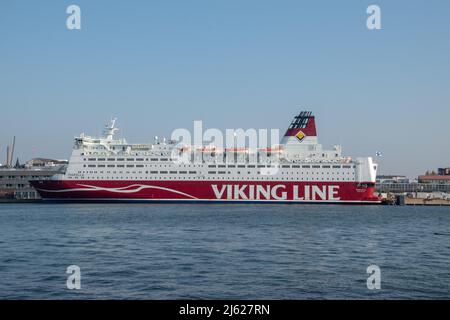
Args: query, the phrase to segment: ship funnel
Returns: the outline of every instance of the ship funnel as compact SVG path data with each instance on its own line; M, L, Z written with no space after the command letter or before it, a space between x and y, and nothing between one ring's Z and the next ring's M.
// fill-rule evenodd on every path
M309 136L311 137L315 137L317 136L315 120L315 117L313 116L311 111L301 111L294 119L285 134L285 137L295 137L299 135L303 137Z

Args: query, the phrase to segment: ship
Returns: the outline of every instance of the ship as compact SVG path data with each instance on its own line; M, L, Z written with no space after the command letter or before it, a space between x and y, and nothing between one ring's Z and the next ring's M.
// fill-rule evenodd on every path
M232 203L315 203L338 204L378 204L382 200L376 195L375 188L377 166L372 157L351 157L343 156L341 146L334 146L331 150L324 149L318 141L315 117L311 111L301 111L294 119L279 143L263 148L251 149L247 147L219 148L212 146L181 145L177 140L160 141L155 137L154 143L140 144L130 144L123 138L115 138L118 131L115 118L106 126L102 137L91 137L84 134L75 137L73 151L64 172L48 178L31 181L31 185L36 189L44 201L97 202L165 202Z

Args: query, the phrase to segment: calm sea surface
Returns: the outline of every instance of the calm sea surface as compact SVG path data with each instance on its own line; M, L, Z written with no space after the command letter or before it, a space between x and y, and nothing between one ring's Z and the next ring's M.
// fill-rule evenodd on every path
M0 299L263 299L342 298L347 299L398 298L450 298L450 207L434 207L343 206L313 205L189 205L71 204L0 204ZM81 267L81 291L71 291L66 288L66 270L71 264ZM381 268L381 290L373 291L367 289L367 267L374 264Z

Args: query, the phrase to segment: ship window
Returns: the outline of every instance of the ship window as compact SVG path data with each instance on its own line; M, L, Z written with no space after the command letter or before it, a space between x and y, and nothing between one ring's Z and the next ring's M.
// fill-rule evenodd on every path
M116 166L114 165L108 165L107 167L111 168Z
M218 174L226 174L226 171L219 171Z
M87 166L91 168L96 167L95 165L89 165Z
M329 165L326 165L322 166L322 168L330 168L330 166Z
M238 168L245 168L245 165L238 165Z
M263 165L259 165L256 167L261 168L265 168L267 166Z
M126 159L122 158L118 158L117 161L124 161Z
M227 166L223 165L218 165L218 168L225 168Z
M113 158L108 158L108 161L115 161L115 159Z
M135 166L133 165L127 165L127 168L133 168Z
M255 165L249 165L246 167L251 168L255 168Z
M134 161L134 158L127 158L127 161Z
M300 166L298 165L293 165L292 168L300 168Z
M237 166L233 165L229 165L228 168L235 168Z
M189 174L196 174L196 171L189 171Z
M348 165L344 165L343 168L347 168L347 169L352 167Z
M181 171L178 173L183 174L187 174L187 171Z
M303 165L302 168L310 168L310 165Z
M166 158L161 158L160 161L168 161L168 159Z
M216 171L208 171L208 174L216 174Z
M158 161L158 159L156 158L152 158L149 160L154 161Z
M96 161L96 159L94 158L89 158L88 161Z
M320 165L313 165L312 168L320 168Z
M165 171L160 171L161 174L167 174L169 172Z
M105 158L98 158L98 161L105 161Z
M141 168L145 167L143 166L145 165L136 165L136 167Z
M209 168L216 168L216 165L208 165Z
M157 171L150 171L150 174L157 174L159 172Z
M101 167L102 168L106 167L104 166L106 165L98 165L99 169Z
M144 161L144 159L142 158L137 158L136 161Z
M125 166L123 165L117 165L117 167L123 168Z
M341 168L341 166L337 165L333 165L333 168Z
M170 174L177 174L177 171L170 171Z
M288 165L282 165L282 168L290 168L290 166Z

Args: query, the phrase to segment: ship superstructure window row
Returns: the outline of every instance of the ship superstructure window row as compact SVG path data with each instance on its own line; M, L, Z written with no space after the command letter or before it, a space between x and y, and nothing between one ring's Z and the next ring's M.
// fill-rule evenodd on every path
M143 172L126 172L127 176L123 176L123 172L119 172L120 176L119 177L115 172L113 176L109 176L110 172L107 172L108 176L99 177L98 174L104 174L104 172L90 171L89 174L94 176L82 177L76 177L73 179L95 178L104 180L107 179L111 179L122 180L126 179L139 180L162 180L168 179L173 180L216 180L225 179L225 177L216 176L206 177L190 176L189 178L183 177L177 177L171 176L175 173L170 173L166 171L159 171L151 172L151 176L144 177L140 176L136 176L136 174L140 174ZM268 176L262 175L264 176L257 176L253 177L249 176L239 176L232 180L256 180L279 181L287 180L296 181L355 181L350 178L342 178L328 177L326 178L318 176L316 177L297 177L293 176L281 178L282 177L274 177ZM227 174L227 172L224 171L216 173L223 175ZM167 175L165 176L157 176L157 174ZM182 172L178 172L178 174L187 174ZM132 174L135 176L128 176Z

